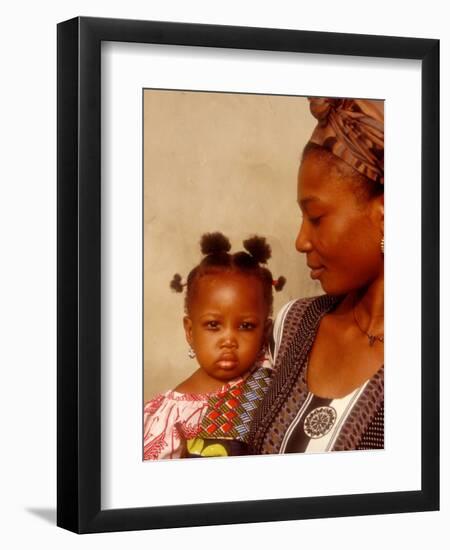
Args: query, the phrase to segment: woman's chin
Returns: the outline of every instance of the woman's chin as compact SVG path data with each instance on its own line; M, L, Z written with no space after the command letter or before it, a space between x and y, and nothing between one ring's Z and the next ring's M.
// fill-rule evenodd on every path
M328 294L332 294L333 286L329 282L322 280L324 279L319 279L318 282L320 283L320 287L321 285L323 291Z
M340 296L347 293L347 290L342 287L342 286L335 284L332 283L334 282L324 280L320 280L320 283L322 288L324 292L325 293L332 296Z
M343 292L337 291L329 291L324 289L324 293L329 296L336 297L336 298L339 297L343 296L347 293Z

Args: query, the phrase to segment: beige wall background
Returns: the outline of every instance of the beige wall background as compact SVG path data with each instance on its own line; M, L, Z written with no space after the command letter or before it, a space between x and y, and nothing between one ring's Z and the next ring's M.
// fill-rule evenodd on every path
M272 248L272 257L268 264L274 276L285 275L287 282L282 292L275 293L274 314L291 298L322 294L320 283L310 280L304 257L297 252L294 245L301 218L296 201L296 179L301 151L311 134L314 124L306 98L242 94L154 90L145 90L144 95L144 401L150 399L157 393L174 387L198 367L196 361L188 358L182 322L184 295L172 292L169 285L174 273L179 272L184 279L201 258L199 239L204 232L220 231L229 237L234 251L242 250L242 240L255 233L266 237Z

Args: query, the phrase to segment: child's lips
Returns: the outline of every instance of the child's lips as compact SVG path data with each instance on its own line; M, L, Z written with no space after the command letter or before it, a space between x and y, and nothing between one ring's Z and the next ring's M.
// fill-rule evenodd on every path
M238 363L237 357L233 354L224 354L219 357L217 364L220 368L225 369L231 369L235 367Z

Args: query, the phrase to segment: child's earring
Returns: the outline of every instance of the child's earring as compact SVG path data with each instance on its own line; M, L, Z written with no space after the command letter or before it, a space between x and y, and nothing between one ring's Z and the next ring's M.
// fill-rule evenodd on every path
M191 347L189 347L188 354L189 358L193 359L194 358L196 357L196 354L193 348Z
M263 345L261 348L257 358L257 362L263 362L266 356L267 351L267 347L266 344L263 344Z

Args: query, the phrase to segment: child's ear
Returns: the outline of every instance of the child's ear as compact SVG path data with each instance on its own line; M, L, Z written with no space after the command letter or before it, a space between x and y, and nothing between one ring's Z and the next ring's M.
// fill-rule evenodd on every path
M188 317L190 316L184 316L183 321L186 339L188 343L191 347L193 342L192 331L192 320Z

